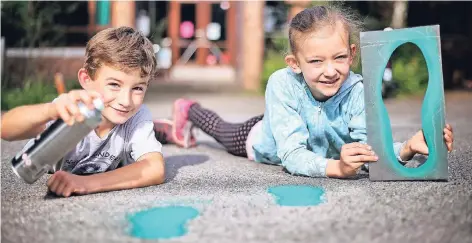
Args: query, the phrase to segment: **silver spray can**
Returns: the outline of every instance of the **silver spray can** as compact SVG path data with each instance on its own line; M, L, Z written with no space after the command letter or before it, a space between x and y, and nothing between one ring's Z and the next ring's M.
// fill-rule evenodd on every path
M71 126L67 125L61 118L54 122L43 132L27 144L28 145L12 159L12 166L14 173L29 184L33 183L52 168L55 168L56 164L82 140L86 136L99 125L102 120L101 112L105 106L100 99L95 99L93 102L95 109L91 110L82 103L78 103L79 110L86 119L82 122L76 122Z

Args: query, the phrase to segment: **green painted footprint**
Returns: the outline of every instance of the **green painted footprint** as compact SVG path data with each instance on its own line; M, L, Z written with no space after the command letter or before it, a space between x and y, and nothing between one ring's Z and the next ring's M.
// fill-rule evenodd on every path
M143 239L167 239L182 236L187 233L187 229L186 225L190 220L194 219L199 215L199 211L193 207L181 206L168 206L164 207L158 207L138 212L128 216L128 220L131 224L130 234L131 236Z

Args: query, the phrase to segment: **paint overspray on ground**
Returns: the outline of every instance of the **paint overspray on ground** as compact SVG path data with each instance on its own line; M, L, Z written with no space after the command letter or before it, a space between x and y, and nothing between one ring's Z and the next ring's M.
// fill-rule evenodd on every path
M325 191L322 187L305 185L282 185L280 186L275 186L268 188L268 192L273 195L277 204L281 206L315 206L320 204L326 202Z

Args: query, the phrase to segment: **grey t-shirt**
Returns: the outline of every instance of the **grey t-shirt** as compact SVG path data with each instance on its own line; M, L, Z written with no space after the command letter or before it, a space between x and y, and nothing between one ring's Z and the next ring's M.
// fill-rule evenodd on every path
M83 139L78 143L74 150L70 151L57 165L54 171L61 169L76 174L90 174L108 171L130 164L138 160L142 155L153 152L161 152L162 145L155 139L154 127L151 114L148 108L143 104L136 114L123 124L117 125L105 136L101 138L97 136L96 132L92 131Z

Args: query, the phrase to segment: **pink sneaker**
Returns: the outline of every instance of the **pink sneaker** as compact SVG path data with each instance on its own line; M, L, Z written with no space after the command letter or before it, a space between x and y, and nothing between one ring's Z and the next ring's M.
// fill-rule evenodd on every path
M172 135L173 121L172 121L168 119L158 119L153 121L154 125L155 136L158 141L163 144L174 143L173 137Z
M192 133L193 124L188 120L188 113L191 106L197 102L189 100L184 99L180 98L174 102L173 113L174 126L172 128L172 132L174 143L184 148L192 147L196 145L196 141Z

